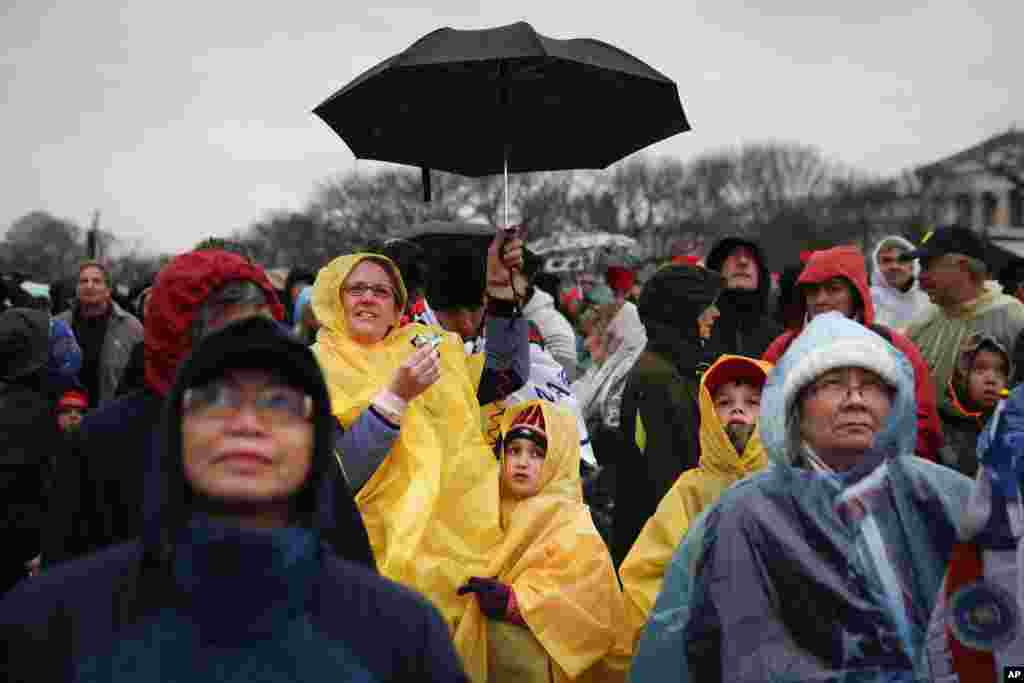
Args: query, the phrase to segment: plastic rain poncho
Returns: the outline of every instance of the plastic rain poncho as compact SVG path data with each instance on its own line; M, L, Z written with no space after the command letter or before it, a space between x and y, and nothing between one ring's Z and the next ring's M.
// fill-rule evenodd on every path
M520 413L536 404L542 407L548 441L539 493L525 500L501 499L501 516L505 537L482 576L493 577L511 586L516 596L518 607L528 628L486 619L473 598L454 638L458 651L492 651L489 660L466 662L467 672L473 680L487 680L493 683L544 683L564 681L608 681L601 662L619 638L623 622L622 596L608 549L594 526L588 508L583 502L579 465L579 450L574 416L545 401L532 401L507 409L500 427L504 436Z
M976 484L959 526L960 541L954 549L930 624L926 648L932 682L937 683L993 683L1004 680L1004 667L1024 664L1024 622L1020 617L1024 586L1024 506L1021 501L1024 482L1024 387L1019 386L999 406L978 439L977 457L981 464Z
M463 347L459 336L415 323L392 329L381 341L367 347L350 338L339 292L350 271L369 254L340 256L319 272L312 297L313 311L322 326L313 349L324 372L331 397L333 414L346 429L367 409L373 396L386 386L396 370L415 349L411 340L418 334L442 334L443 340L439 347L441 369L440 379L407 405L399 435L383 463L358 493L356 501L366 526L379 571L388 578L418 590L436 604L453 630L471 601L455 592L472 575L482 576L501 540L498 465L481 429L482 416ZM466 661L486 655L464 651L459 653Z
M691 523L729 487L741 479L765 468L768 460L758 429L754 431L740 455L727 435L716 410L713 398L704 382L715 373L716 368L729 363L746 362L766 375L771 370L771 364L739 356L723 355L703 374L700 392L700 434L701 452L698 466L683 473L659 504L657 511L647 522L619 569L619 573L626 601L628 638L627 660L631 654L658 596L665 572L674 553L684 537Z
M763 394L760 430L772 464L768 469L736 484L698 518L674 556L632 665L630 680L639 683L659 681L725 682L870 681L923 681L922 641L955 535L954 527L972 484L962 475L912 456L915 439L914 377L906 358L871 331L835 312L816 316L771 372ZM896 389L889 415L861 464L841 474L810 464L795 426L789 424L799 390L828 370L853 365L875 369Z

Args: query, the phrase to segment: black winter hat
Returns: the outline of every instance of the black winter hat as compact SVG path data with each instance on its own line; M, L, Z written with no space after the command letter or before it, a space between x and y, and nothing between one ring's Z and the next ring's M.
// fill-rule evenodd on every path
M328 392L319 364L310 350L278 323L263 316L254 316L230 324L206 337L183 363L166 401L161 443L164 448L157 471L150 474L160 479L146 488L160 491L160 495L149 499L144 540L149 558L163 557L175 531L186 525L192 513L190 502L195 495L185 476L182 453L182 401L185 390L221 377L227 369L264 368L282 377L285 382L306 392L313 400L313 456L310 473L301 488L292 495L295 522L300 526L316 529L325 543L341 558L373 568L374 561L366 530L352 495L334 457L335 422Z
M716 271L702 267L683 264L671 264L658 269L644 286L640 296L638 308L641 321L646 325L651 323L678 328L688 337L696 333L696 320L707 307L716 301L725 285L724 278Z
M905 252L900 256L900 261L908 261L918 259L925 261L951 253L960 254L985 262L986 258L985 246L980 236L972 229L959 226L943 226L936 229L923 240L921 245L913 251Z

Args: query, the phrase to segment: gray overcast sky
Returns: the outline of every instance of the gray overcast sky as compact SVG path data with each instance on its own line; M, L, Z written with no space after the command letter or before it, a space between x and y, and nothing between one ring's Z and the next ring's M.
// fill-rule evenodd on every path
M156 250L181 250L208 234L225 235L275 208L302 208L317 180L353 168L373 170L372 162L356 162L345 144L310 112L314 106L359 73L437 27L479 28L526 20L541 32L557 38L594 37L619 46L676 80L693 130L647 149L650 154L691 158L708 150L752 140L791 140L818 146L834 158L870 172L888 173L943 157L1024 120L1024 90L1020 86L1024 3L1017 0L769 0L767 10L739 0L629 0L625 2L434 0L432 9L401 5L369 6L360 2L259 2L179 0L175 2L7 0L0 22L0 76L6 96L0 132L0 230L30 210L40 209L87 224L93 208L102 210L104 227L127 239L140 239Z

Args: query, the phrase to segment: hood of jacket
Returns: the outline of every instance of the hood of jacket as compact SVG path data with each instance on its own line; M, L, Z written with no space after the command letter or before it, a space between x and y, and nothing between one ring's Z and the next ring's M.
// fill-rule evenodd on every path
M538 288L533 288L533 295L523 307L522 312L524 317L533 317L536 313L545 308L555 309L554 300L553 296L545 291Z
M535 496L552 496L578 503L583 502L580 472L580 448L575 416L549 402L541 400L532 400L516 405L508 410L502 418L500 429L501 446L499 458L503 468L505 459L504 446L509 431L526 412L540 413L542 429L547 441L544 461L540 475L540 486ZM503 518L508 512L507 508L517 508L517 501L506 501L503 496Z
M49 354L50 317L46 312L27 308L12 308L0 314L0 381L13 381L34 375L47 366Z
M229 368L271 368L284 375L289 383L302 389L313 398L313 457L309 475L300 489L293 494L294 524L312 530L341 558L373 568L374 562L365 527L333 454L334 425L327 388L317 362L311 351L275 322L263 317L251 317L228 325L207 337L183 364L165 402L160 441L162 448L157 466L146 475L158 479L146 488L160 493L148 498L143 540L147 562L162 564L172 555L173 539L191 520L195 511L194 494L184 472L182 446L182 400L185 390L220 376Z
M718 299L724 285L724 280L718 272L701 267L684 264L669 264L658 269L644 286L637 306L640 319L645 326L652 350L658 350L682 343L699 348L700 344L697 320L704 310Z
M822 283L836 277L844 278L853 285L860 299L861 321L866 327L875 323L875 312L872 300L864 258L860 250L852 246L840 246L829 249L813 252L797 281L797 285ZM796 305L802 319L806 320L806 299L798 293Z
M760 424L761 436L772 462L778 467L793 469L804 467L800 435L789 431L797 427L790 422L800 390L828 371L842 367L860 367L877 372L895 391L890 412L875 439L873 451L889 458L914 454L917 427L914 377L910 362L881 336L837 312L830 312L816 316L795 339L769 375L762 397Z
M920 288L918 279L920 267L918 260L913 261L913 278L908 289L903 291L890 285L879 268L878 257L882 245L896 243L909 251L914 248L910 242L899 236L889 236L880 241L871 253L872 281L871 291L876 307L876 315L879 323L894 326L903 327L922 315L930 304L929 296Z
M341 288L351 271L364 260L371 259L388 266L394 281L398 283L398 312L405 310L408 294L403 280L397 266L388 258L379 254L357 253L338 257L319 271L311 297L311 304L316 318L322 327L341 337L351 338L346 315L340 294ZM398 328L398 320L395 326L386 334L385 340L392 336Z
M950 400L939 404L944 415L951 415L955 417L964 417L979 418L987 413L969 401L969 376L978 353L982 351L990 351L1001 356L1005 364L1008 378L1014 377L1014 369L1012 355L999 341L996 337L985 332L977 332L966 336L961 343L951 377L945 389Z
M159 272L148 301L148 312L144 321L145 380L148 387L161 395L166 395L173 384L178 367L191 350L191 330L193 321L202 304L210 294L229 282L244 280L255 282L266 293L273 317L279 321L283 320L284 311L274 288L263 269L237 254L218 250L203 250L185 253L173 259Z
M768 463L767 455L761 438L759 425L755 428L742 454L737 452L717 413L709 385L724 382L728 376L759 376L764 381L773 366L769 363L745 357L726 354L720 357L701 377L699 405L700 413L699 439L701 450L697 467L743 477L763 469Z
M772 294L771 274L765 263L763 252L758 242L740 237L726 237L716 243L709 253L705 261L707 268L720 272L724 261L736 247L747 247L754 253L758 271L758 289L751 290L724 289L717 305L722 311L733 310L740 312L765 314L768 310Z
M904 295L918 288L917 279L920 273L920 263L916 258L913 262L913 275L914 281L910 290L903 292L890 286L879 268L878 257L882 246L888 244L892 249L892 243L896 243L909 252L917 248L910 241L898 235L890 235L881 239L872 250L870 261L873 286L890 291L898 295Z

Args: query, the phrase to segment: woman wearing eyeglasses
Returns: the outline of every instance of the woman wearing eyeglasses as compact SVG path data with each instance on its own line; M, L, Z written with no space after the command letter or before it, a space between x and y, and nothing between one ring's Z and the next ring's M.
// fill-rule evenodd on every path
M437 605L454 629L469 601L456 594L457 588L486 568L490 553L501 540L498 501L498 465L483 436L480 406L518 389L529 372L528 329L514 302L509 272L522 264L521 241L498 234L488 251L488 356L483 377L471 370L459 336L417 323L399 324L408 294L395 263L378 254L356 254L339 257L319 272L312 295L312 307L321 327L313 349L323 369L331 394L332 410L344 434L337 442L339 455L368 530L378 567L385 576L419 590ZM478 654L462 652L463 657L486 656L486 651Z
M972 484L965 476L914 456L916 418L913 371L905 356L877 334L835 311L814 316L770 374L762 396L760 432L772 466L734 485L692 525L674 557L632 663L631 681L761 682L766 681L870 681L874 683L927 680L924 657L925 632L956 536L956 525Z
M167 397L160 438L162 457L147 474L147 512L142 538L50 569L16 587L0 601L0 650L5 681L187 681L194 683L269 681L439 681L459 683L466 681L442 617L419 597L375 574L367 534L332 454L333 423L328 392L313 354L272 319L250 316L206 337L181 368Z

